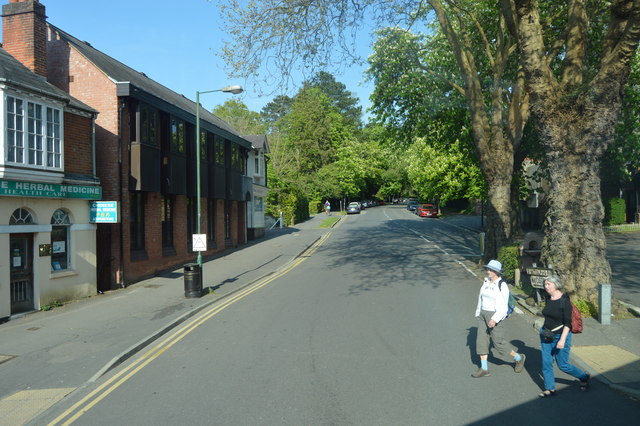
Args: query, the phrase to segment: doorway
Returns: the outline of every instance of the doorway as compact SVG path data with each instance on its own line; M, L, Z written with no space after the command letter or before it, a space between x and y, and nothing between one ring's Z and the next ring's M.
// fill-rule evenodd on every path
M11 315L29 311L34 310L33 268L33 234L11 234L10 239L10 280L11 302Z

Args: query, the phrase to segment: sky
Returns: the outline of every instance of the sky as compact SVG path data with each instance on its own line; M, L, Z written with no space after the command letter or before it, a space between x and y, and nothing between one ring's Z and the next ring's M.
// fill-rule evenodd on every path
M233 84L243 85L245 93L235 96L247 105L250 110L258 112L277 95L261 96L252 92L251 85L238 79L228 79L223 61L216 54L223 44L219 14L215 3L204 0L180 0L168 1L146 0L40 0L45 7L48 22L77 38L88 42L95 48L169 88L175 92L195 101L196 91L214 90ZM369 95L373 87L371 83L359 84L364 81L363 72L366 66L348 68L343 74L332 73L337 81L344 83L347 89L359 98L364 111L370 106ZM219 92L200 95L201 104L209 110L225 102L232 95ZM365 36L360 48L364 58L370 54L370 43ZM9 0L0 0L1 5L7 4Z

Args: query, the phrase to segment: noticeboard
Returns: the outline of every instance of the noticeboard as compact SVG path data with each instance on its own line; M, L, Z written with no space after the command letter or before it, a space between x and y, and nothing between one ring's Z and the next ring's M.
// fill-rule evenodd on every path
M537 288L544 288L544 278L548 276L553 274L553 270L544 268L526 268L526 272L529 276L532 287Z

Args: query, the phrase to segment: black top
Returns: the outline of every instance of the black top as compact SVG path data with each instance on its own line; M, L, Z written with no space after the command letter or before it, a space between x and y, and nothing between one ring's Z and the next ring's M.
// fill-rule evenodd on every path
M544 328L551 330L561 325L565 325L571 328L571 308L569 298L567 294L563 294L558 300L551 300L549 297L546 301L546 305L542 311L545 319ZM557 335L562 332L563 328L562 327L555 331Z

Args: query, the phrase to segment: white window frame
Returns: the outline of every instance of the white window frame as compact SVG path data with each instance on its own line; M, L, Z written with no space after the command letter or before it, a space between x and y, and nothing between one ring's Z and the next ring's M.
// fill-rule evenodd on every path
M64 167L63 125L63 110L59 108L29 99L11 94L6 94L4 101L4 121L5 143L3 148L5 154L3 159L5 165L14 165L22 167L42 169L57 171L63 171ZM18 104L21 108L19 111L15 108Z
M51 218L52 231L51 236L53 239L53 232L54 228L60 228L64 230L65 234L65 241L56 241L57 242L51 241L52 249L55 253L56 247L56 243L59 247L64 249L64 256L66 260L66 265L62 265L58 263L60 269L54 267L54 256L52 256L51 263L51 268L53 272L68 270L72 269L71 258L71 223L69 213L63 209L57 209L53 214ZM60 246L60 242L65 244Z

